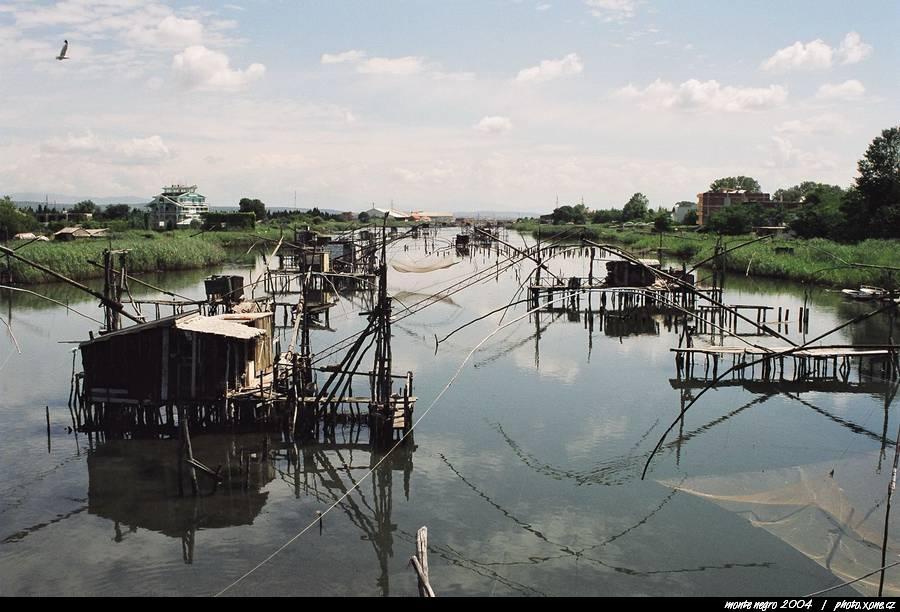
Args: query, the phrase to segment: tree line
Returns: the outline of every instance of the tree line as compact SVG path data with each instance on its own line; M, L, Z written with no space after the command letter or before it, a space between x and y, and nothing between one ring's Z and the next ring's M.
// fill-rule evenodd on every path
M871 142L858 166L858 176L849 188L807 180L794 186L776 189L770 202L755 202L726 206L705 222L705 230L729 235L748 233L753 227L787 225L799 238L819 237L848 242L872 238L900 238L900 127L886 129ZM657 231L667 231L672 223L669 213L661 209L654 212L647 197L641 193L636 193L620 208L590 210L583 204L556 207L547 220L555 224L651 222ZM716 178L709 186L709 191L743 190L749 193L761 193L761 186L756 179L746 176ZM696 212L689 212L684 219L684 225L697 224Z

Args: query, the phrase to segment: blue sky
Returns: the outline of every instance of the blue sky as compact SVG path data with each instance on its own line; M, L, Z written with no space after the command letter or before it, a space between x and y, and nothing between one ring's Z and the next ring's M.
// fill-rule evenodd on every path
M0 82L7 100L0 108L0 191L151 197L164 183L195 182L214 204L232 204L245 195L276 205L291 204L296 190L298 205L360 210L372 202L412 209L545 211L560 202L584 200L590 207L619 207L637 190L648 195L654 207L692 198L716 177L734 174L754 175L769 192L807 179L849 185L866 146L881 130L897 124L899 2L667 2L632 0L381 2L236 0L232 3L119 0L0 1ZM64 37L70 41L69 60L54 60Z

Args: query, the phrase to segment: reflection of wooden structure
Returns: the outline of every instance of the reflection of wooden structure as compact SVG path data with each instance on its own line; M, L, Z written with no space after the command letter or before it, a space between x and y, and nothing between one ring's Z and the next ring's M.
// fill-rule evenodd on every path
M209 464L218 466L219 479L212 485L204 485L204 495L187 500L179 495L187 479L183 468L178 439L109 440L96 446L88 456L88 513L114 522L115 542L126 541L130 532L145 529L181 539L183 560L187 565L193 562L196 531L252 525L268 500L268 493L261 489L276 477L276 466L268 459L266 439L261 446L256 439L238 437L202 436L193 441L194 456Z

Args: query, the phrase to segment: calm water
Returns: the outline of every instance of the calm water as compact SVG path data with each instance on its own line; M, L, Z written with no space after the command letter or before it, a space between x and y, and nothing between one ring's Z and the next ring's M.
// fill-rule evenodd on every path
M408 562L419 526L429 526L431 579L438 595L802 595L838 582L804 550L767 531L754 516L668 485L689 482L747 482L797 466L832 466L835 481L853 465L855 502L882 522L897 416L885 410L885 392L752 394L739 387L720 388L700 400L654 461L646 481L639 478L649 452L677 414L683 395L671 385L678 336L662 320L628 336L555 313L524 319L499 331L471 357L445 396L430 406L473 347L498 326L499 314L464 329L435 350L435 337L508 302L530 267L523 265L458 293L394 325L394 370L414 370L419 417L413 446L400 450L369 475L377 459L365 447L367 432L343 427L334 443L289 447L270 437L273 461L256 462L246 490L234 466L241 452L261 454L263 435L196 435L194 454L207 465L223 465L230 478L215 494L178 499L173 474L177 441L134 440L99 443L66 430L74 343L98 325L61 307L26 294L0 291L0 315L10 323L22 354L5 331L0 343L0 587L2 595L76 594L105 595L212 595L224 589L299 532L357 482L360 486L312 529L226 593L238 595L416 595L416 583ZM389 287L408 306L477 270L494 267L496 256L479 253L453 267L427 274L391 273ZM790 307L794 319L806 289L790 283L729 278L725 301ZM818 288L810 294L810 338L869 308ZM313 347L324 347L360 328L362 303L344 299L332 312L333 331L313 331ZM207 271L149 276L148 281L190 296L200 296ZM887 319L879 317L835 335L828 343L887 341ZM30 287L93 317L102 318L96 302L62 286ZM549 264L554 271L587 274L585 260L559 256ZM408 261L424 256L422 240L393 248L394 257ZM522 304L507 315L504 324L526 312ZM46 434L45 405L50 411L50 450ZM227 271L251 276L253 269L226 267ZM790 337L803 339L792 323Z

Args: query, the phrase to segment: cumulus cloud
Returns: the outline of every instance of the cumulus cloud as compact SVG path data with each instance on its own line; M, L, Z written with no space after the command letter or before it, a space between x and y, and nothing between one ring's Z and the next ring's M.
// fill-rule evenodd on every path
M823 150L810 151L799 148L790 139L783 136L773 136L770 150L767 155L767 159L763 165L769 168L801 168L805 171L815 170L820 172L834 169L837 163L833 155Z
M585 0L585 4L592 15L606 22L623 21L631 18L635 15L639 1L637 0Z
M836 49L819 39L806 43L798 41L793 44L778 51L760 65L763 70L777 72L785 72L795 70L823 70L831 68L835 60L839 60L843 64L854 64L860 62L871 54L873 49L871 45L864 43L857 32L851 31L845 36L840 45Z
M717 111L736 112L762 110L775 107L784 103L788 95L787 89L776 84L763 88L724 86L715 80L703 81L692 79L678 85L658 79L642 90L630 84L614 93L617 98L637 100L644 108L683 110L688 111Z
M412 184L441 184L451 179L456 173L456 169L450 164L442 160L437 160L431 167L427 166L414 170L404 167L395 167L390 171L393 177L405 183Z
M195 19L182 19L171 14L156 23L141 23L135 24L128 30L127 37L130 43L146 48L148 47L176 49L201 44L204 39L204 25Z
M377 57L367 58L367 53L362 50L349 50L340 53L332 54L322 54L321 63L326 65L347 63L356 65L356 71L363 74L405 76L422 73L426 68L425 58L414 56L408 56L395 58Z
M854 64L860 62L871 54L873 49L871 45L864 43L857 32L853 31L846 35L837 51L837 57L841 59L841 64Z
M826 113L804 118L785 121L775 127L775 131L779 134L788 135L808 135L823 134L844 133L848 132L847 121L842 117L836 114L830 113Z
M117 139L99 137L90 130L80 134L70 134L63 138L50 139L41 144L41 152L46 155L66 155L81 159L87 158L88 161L101 161L105 163L134 164L139 163L153 163L163 161L172 157L172 152L158 134L143 138Z
M575 53L571 53L558 60L542 60L539 65L520 70L515 79L517 82L542 82L566 76L577 75L583 71L583 65L579 56Z
M859 80L852 79L838 84L826 83L819 87L815 97L820 99L833 100L854 100L859 99L865 94L865 87Z
M792 45L779 50L762 64L762 69L767 71L782 72L793 70L817 70L831 68L834 50L819 38L808 43L796 42Z
M187 48L173 58L172 69L179 83L187 89L230 91L236 91L244 88L251 82L262 77L265 72L265 66L258 63L252 63L246 70L231 69L229 57L223 53L211 50L201 45L196 45Z
M500 116L485 116L476 124L475 128L482 132L490 134L498 134L507 132L512 129L512 122L508 117Z
M424 70L424 61L422 57L409 56L396 58L373 57L360 62L357 66L357 71L364 74L382 74L400 76L405 76L419 73Z
M321 64L334 64L351 62L356 62L366 57L365 51L357 50L349 50L347 51L335 54L322 54L321 59Z

